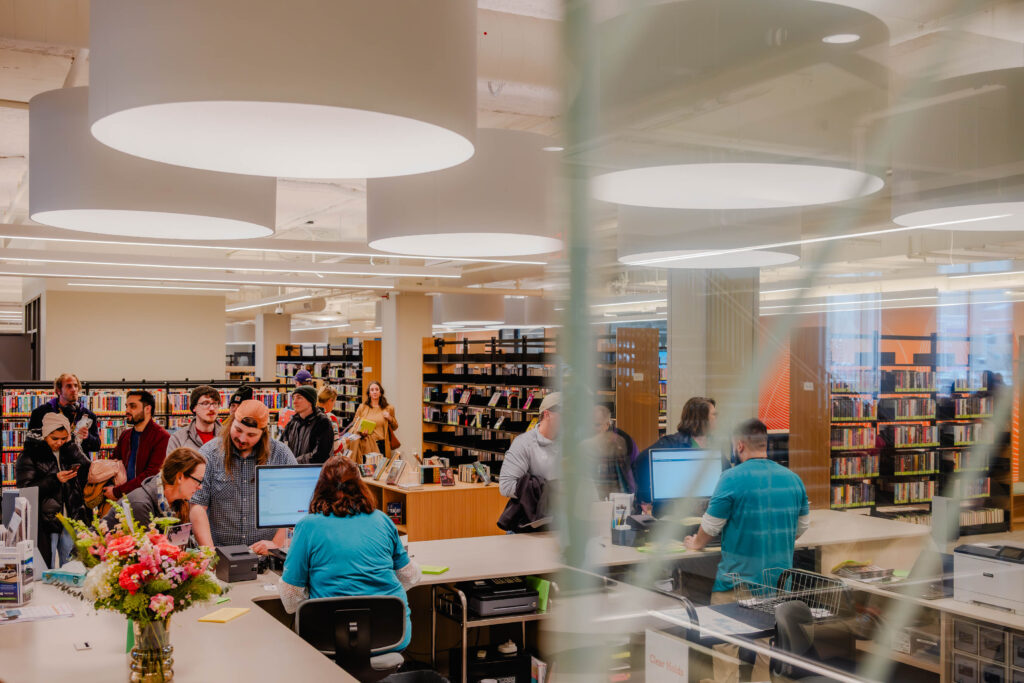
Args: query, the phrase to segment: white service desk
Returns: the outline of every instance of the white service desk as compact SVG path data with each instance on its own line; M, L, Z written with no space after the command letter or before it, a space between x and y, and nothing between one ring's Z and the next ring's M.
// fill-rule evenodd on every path
M277 595L262 588L265 583L276 583L277 575L267 573L254 582L233 584L228 596L232 599L223 605L201 604L171 618L171 628L175 680L184 683L218 681L334 681L348 683L357 681L253 602L253 598ZM4 683L53 683L59 681L73 681L77 683L104 683L127 680L129 661L126 652L127 620L119 614L93 611L90 605L49 585L36 584L32 606L69 602L76 614L72 617L0 626L0 680ZM251 607L250 612L224 624L198 622L198 618L220 607ZM77 651L73 644L88 640L92 649Z

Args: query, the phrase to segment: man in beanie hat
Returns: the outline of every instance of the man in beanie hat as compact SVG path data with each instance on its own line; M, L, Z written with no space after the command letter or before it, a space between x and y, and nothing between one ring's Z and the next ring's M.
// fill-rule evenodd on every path
M323 463L329 458L333 450L334 438L334 428L330 419L318 405L316 389L310 385L296 387L292 395L292 403L295 413L282 434L282 439L289 447L299 463Z
M188 447L198 450L221 432L221 426L217 419L221 403L221 397L219 391L208 385L200 385L191 391L189 403L189 410L194 414L194 419L186 426L179 429L172 434L168 441L167 454L181 447Z
M232 395L229 401L228 410L229 408L229 417L233 416L238 406L243 402L254 398L254 391L252 387L245 384L241 384ZM225 423L228 421L225 418Z
M49 568L55 569L68 560L74 545L73 540L57 518L58 514L77 517L83 504L82 492L90 467L90 461L71 437L71 424L63 414L50 412L42 416L40 431L28 431L24 447L15 464L16 487L38 487L37 524L37 545L43 560Z
M283 543L286 535L286 529L257 529L255 515L255 469L257 465L293 465L298 463L287 445L269 437L269 408L259 400L246 400L239 404L233 416L227 420L221 435L204 445L200 451L207 461L207 467L201 488L193 495L189 514L195 536L200 545L209 546L247 545L257 554L264 554Z

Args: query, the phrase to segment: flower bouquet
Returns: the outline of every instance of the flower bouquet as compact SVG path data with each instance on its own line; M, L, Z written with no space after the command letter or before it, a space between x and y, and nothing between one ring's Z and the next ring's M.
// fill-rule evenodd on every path
M90 525L60 516L61 522L75 540L75 554L88 570L83 587L83 598L92 602L95 609L115 611L128 617L133 627L134 643L131 652L131 681L164 682L173 679L173 649L169 644L168 629L170 616L222 592L220 586L209 570L215 561L214 549L205 547L187 550L170 543L159 528L178 522L173 517L157 520L147 528L126 519L120 507L115 505L119 522L111 531L104 520L98 518Z

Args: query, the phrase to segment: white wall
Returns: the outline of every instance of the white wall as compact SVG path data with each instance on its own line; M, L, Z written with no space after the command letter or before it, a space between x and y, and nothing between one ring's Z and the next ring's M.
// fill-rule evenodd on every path
M274 381L276 377L276 371L277 345L291 343L291 316L287 314L261 313L256 316L255 341L255 360L256 376L263 381Z
M85 292L50 289L44 293L41 359L42 378L49 379L62 372L75 372L84 380L98 381L127 380L198 380L223 379L225 372L225 300L223 296Z

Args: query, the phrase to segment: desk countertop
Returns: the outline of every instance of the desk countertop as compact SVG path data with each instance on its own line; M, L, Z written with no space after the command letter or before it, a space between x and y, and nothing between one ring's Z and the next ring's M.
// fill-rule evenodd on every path
M277 575L266 574L257 581L233 585L228 595L232 600L222 605L202 604L172 617L171 626L175 679L182 681L274 680L293 681L337 681L352 683L356 680L261 608L252 603L252 598L277 595L262 588L265 583L276 583ZM62 592L53 586L36 584L32 607L67 602L75 611L74 617L0 626L0 675L6 683L48 683L73 680L77 683L104 683L128 679L128 657L125 652L127 621L120 615L110 612L94 612L89 604ZM220 607L250 607L250 612L225 624L201 623L198 618ZM75 651L74 643L88 640L91 650Z

